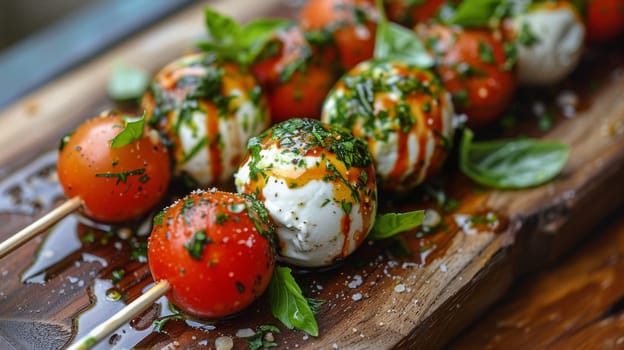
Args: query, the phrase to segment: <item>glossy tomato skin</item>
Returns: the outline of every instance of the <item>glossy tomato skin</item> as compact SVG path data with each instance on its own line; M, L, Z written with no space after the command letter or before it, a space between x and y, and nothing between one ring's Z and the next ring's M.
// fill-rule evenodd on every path
M241 311L259 297L267 287L275 265L275 254L273 242L274 228L263 205L252 197L212 190L193 192L155 216L153 229L148 242L148 262L154 281L166 280L170 284L171 288L167 296L172 302L187 313L203 318L212 319L224 317Z
M300 29L295 26L283 29L278 29L273 35L273 39L269 42L260 58L252 66L252 71L261 84L269 102L269 108L273 122L277 123L293 117L319 119L322 102L337 77L337 71L333 65L323 65L319 58L314 55L313 49L304 37Z
M300 24L303 31L309 33L314 32L323 34L336 49L339 60L343 69L347 71L360 62L370 59L373 55L375 42L376 25L379 15L372 0L309 0L302 9L300 16Z
M386 0L385 5L388 18L392 21L400 23L408 26L412 26L418 23L424 22L435 17L440 8L445 4L446 0L433 0L417 1L417 2L406 0Z
M319 120L322 104L335 79L333 74L321 67L315 66L309 66L304 70L295 72L289 80L280 84L276 84L270 91L269 100L269 105L272 112L272 117L275 123L283 121L292 117L307 117Z
M507 57L505 51L505 42L494 37L493 33L487 30L470 30L433 24L427 26L423 25L417 27L417 32L424 40L428 50L433 53L436 59L436 71L446 89L452 94L456 110L469 116L467 122L470 127L481 127L492 123L508 107L516 88L517 83L513 68L513 57Z
M624 33L624 2L620 0L587 0L586 17L587 37L589 42L599 43L611 40Z
M118 223L137 219L145 214L161 200L168 187L171 172L169 154L166 147L162 144L156 132L146 127L141 138L121 147L111 147L111 140L124 129L124 121L119 113L107 112L82 124L71 134L64 139L58 157L57 168L59 180L67 197L81 197L85 214L96 221L111 223Z

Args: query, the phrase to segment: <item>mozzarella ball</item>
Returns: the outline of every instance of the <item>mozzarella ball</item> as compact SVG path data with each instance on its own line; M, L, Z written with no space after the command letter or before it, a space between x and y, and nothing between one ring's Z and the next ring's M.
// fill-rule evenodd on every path
M372 159L365 143L344 130L335 128L316 120L294 118L278 124L250 141L248 155L235 175L235 184L240 193L254 194L262 201L276 225L280 259L293 265L309 267L317 267L330 265L346 257L362 244L372 227L377 209L377 189Z
M570 3L563 1L556 2L545 2L514 18L512 24L512 35L516 40L518 78L521 83L531 85L548 85L558 82L571 72L578 64L582 54L585 35L585 28L581 17Z
M236 64L217 60L213 55L197 54L183 57L164 67L155 77L142 102L151 124L157 127L173 148L174 174L191 181L191 185L206 187L230 181L232 176L246 152L246 143L250 137L256 135L268 127L270 120L267 103L257 82L250 73L242 71Z
M368 61L360 64L350 71L337 83L329 94L323 106L322 121L350 129L354 135L367 141L374 161L380 187L386 190L398 192L414 188L439 170L447 155L453 135L452 120L454 113L451 97L429 71L397 62L382 62Z

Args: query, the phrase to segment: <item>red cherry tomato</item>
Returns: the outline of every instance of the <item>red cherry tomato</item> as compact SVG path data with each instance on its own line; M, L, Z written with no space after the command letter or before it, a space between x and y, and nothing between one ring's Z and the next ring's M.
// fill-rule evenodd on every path
M198 191L190 194L155 216L153 229L148 241L148 261L151 272L155 281L166 280L171 286L168 298L176 305L188 313L205 318L218 318L233 314L245 308L261 295L268 286L275 264L275 253L273 243L274 228L268 218L268 214L260 202L248 196L215 191Z
M333 74L320 67L314 66L309 66L303 71L299 71L294 73L291 79L281 84L277 84L270 90L269 103L272 114L273 121L277 123L293 117L305 117L309 118L320 119L320 115L322 104L335 79Z
M615 38L624 32L624 1L620 0L589 0L587 4L586 13L586 17L587 37L589 42L604 42Z
M142 136L126 145L119 147L112 147L112 141L124 128L124 121L119 113L112 112L89 120L78 127L72 134L65 138L59 153L57 167L59 180L67 196L81 198L86 215L98 221L116 223L137 219L148 211L161 200L167 189L170 178L170 159L168 151L160 141L156 132L145 127Z
M274 35L274 39L265 47L265 51L272 54L261 55L262 59L252 65L252 70L262 85L269 101L272 122L276 123L294 117L319 119L321 107L324 99L337 78L331 66L324 66L313 57L312 48L306 41L300 29L294 26L284 30L278 30Z
M416 2L408 0L386 0L386 9L388 18L393 21L409 26L411 26L417 23L423 22L434 17L445 2L445 0L436 0L416 1Z
M336 47L341 64L344 70L349 70L358 63L372 58L374 50L376 27L378 13L372 0L311 0L306 3L300 14L300 24L303 32L321 32L329 36Z
M506 57L504 42L495 38L491 32L486 30L465 30L458 28L434 24L430 26L418 26L417 31L424 39L428 49L436 56L436 70L444 86L453 96L456 111L465 113L468 117L468 125L472 127L480 127L488 124L495 120L509 105L517 84L513 70L511 57Z

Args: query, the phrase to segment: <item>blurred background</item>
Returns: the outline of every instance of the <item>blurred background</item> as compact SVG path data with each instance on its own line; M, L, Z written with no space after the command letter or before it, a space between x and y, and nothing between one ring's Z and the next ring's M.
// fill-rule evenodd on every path
M115 44L134 33L196 1L190 0L0 0L0 109L8 105L20 97Z
M106 0L50 0L46 1L34 0L0 0L0 50L3 50L22 39L44 28L54 22L60 20L65 16L70 16L74 13L84 8L97 3L102 3Z

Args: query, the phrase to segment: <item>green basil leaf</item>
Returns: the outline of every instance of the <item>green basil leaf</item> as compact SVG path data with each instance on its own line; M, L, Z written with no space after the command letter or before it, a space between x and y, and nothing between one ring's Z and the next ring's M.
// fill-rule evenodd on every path
M489 25L491 20L505 0L464 0L458 7L450 22L453 24L459 25L465 27L484 27Z
M229 45L235 43L240 35L241 27L235 19L220 13L208 7L207 6L204 10L206 28L212 42Z
M148 87L150 82L150 76L145 71L120 64L114 66L111 77L108 82L108 94L111 99L118 101L123 101L135 99L137 100L141 97Z
M251 64L260 54L271 37L271 34L278 29L286 27L292 24L292 22L284 19L258 19L250 22L246 25L242 26L234 19L228 16L221 14L211 8L205 8L205 14L206 28L209 36L208 41L201 42L197 44L199 48L205 51L217 54L221 58L232 60L241 64L246 65Z
M460 145L459 156L460 168L463 173L479 184L501 189L517 189L530 187L542 184L552 179L560 173L570 153L569 147L562 143L529 139L521 139L481 142L477 143L473 142L473 133L466 128Z
M422 224L424 217L424 210L420 210L403 213L389 213L378 215L375 220L373 227L367 238L375 240L384 239L388 238L405 231L418 227Z
M143 136L145 120L145 112L141 117L131 117L125 116L121 118L124 120L124 129L112 139L111 148L117 148L122 147L140 139Z
M270 302L273 315L283 323L287 328L292 329L294 328L302 330L313 336L318 336L318 326L314 315L299 286L291 274L291 269L287 267L282 267L278 266L275 269L268 288Z
M397 24L388 22L383 9L382 1L378 0L377 7L380 13L380 17L377 28L374 52L374 58L382 60L394 60L424 68L433 67L434 61L427 51L423 43L414 31Z

